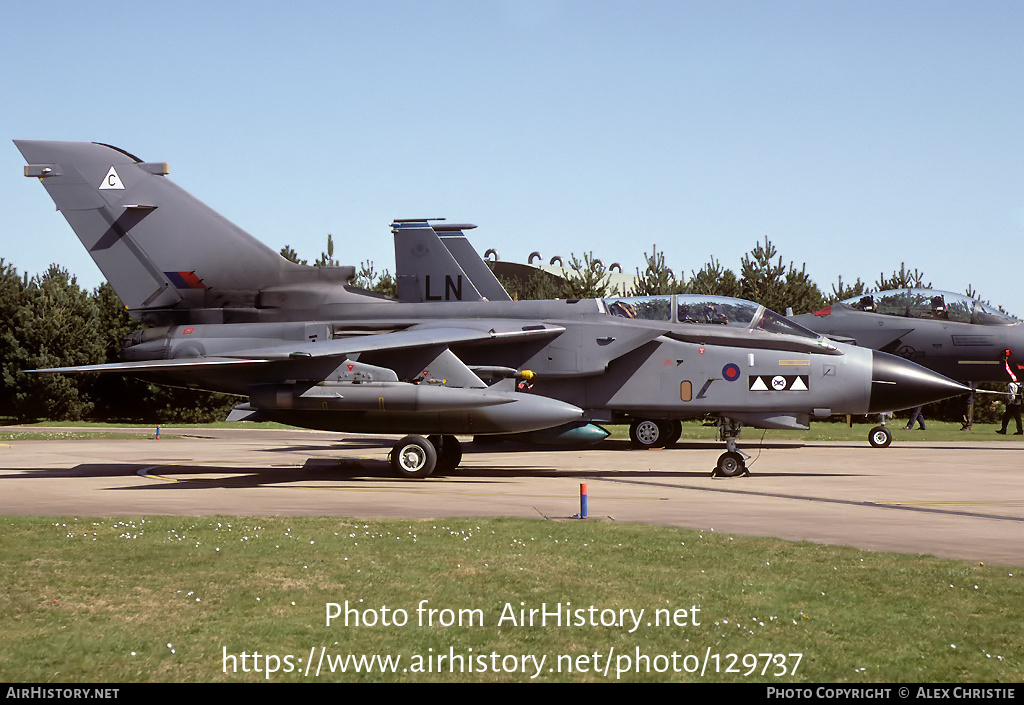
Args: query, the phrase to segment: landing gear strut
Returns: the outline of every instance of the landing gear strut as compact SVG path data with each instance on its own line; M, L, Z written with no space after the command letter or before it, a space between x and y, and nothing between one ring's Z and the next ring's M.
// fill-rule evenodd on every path
M720 440L725 441L728 450L720 456L712 476L733 477L750 474L745 464L745 457L743 453L737 450L736 441L740 433L740 425L728 418L722 418L719 427Z

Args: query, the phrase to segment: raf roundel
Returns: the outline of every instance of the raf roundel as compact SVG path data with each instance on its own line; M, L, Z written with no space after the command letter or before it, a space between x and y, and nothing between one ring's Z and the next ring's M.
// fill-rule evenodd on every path
M728 381L736 381L740 376L740 368L735 363L729 363L723 367L722 372L723 378Z

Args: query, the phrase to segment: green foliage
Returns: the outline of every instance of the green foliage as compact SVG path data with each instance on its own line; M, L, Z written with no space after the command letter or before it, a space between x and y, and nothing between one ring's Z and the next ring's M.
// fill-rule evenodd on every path
M299 258L297 252L289 245L285 245L280 251L281 256L294 263L303 265L307 265L309 261Z
M647 265L643 273L637 268L637 282L629 293L630 296L662 295L677 293L683 289L683 282L677 280L672 270L665 265L665 257L663 252L658 252L656 244L652 246L652 254L644 253Z
M13 377L15 370L11 364L21 347L15 326L16 315L21 305L24 289L27 284L17 273L16 269L0 258L0 414L13 415Z
M0 679L11 682L527 682L531 672L490 668L402 668L343 673L327 667L317 674L288 666L271 673L253 668L253 650L302 655L314 644L326 643L327 655L395 655L410 667L417 656L496 654L533 654L548 660L536 681L811 684L824 682L877 683L1018 683L1023 676L1018 625L1024 616L1018 570L944 559L742 536L728 531L697 531L605 521L558 522L516 519L387 520L339 518L163 517L135 518L9 517L0 544L0 572L8 578L0 595ZM645 618L633 628L610 628L592 620L581 624L501 622L507 608L540 609L588 610L643 609ZM348 602L365 621L360 627L340 619L325 625L325 604ZM707 674L686 666L685 654L711 655ZM682 609L687 621L671 625L654 617ZM383 619L383 605L408 617L397 623ZM605 677L594 654L607 654L613 669ZM421 605L435 613L421 622L415 610ZM664 654L679 654L678 665L666 667ZM783 678L771 671L784 661L789 671ZM458 618L438 624L441 609ZM764 655L788 655L768 665ZM619 654L645 657L627 664ZM760 657L753 669L746 655ZM243 671L241 651L250 655Z
M47 272L24 283L13 317L4 321L5 329L4 336L10 345L3 363L4 382L11 408L6 410L22 420L32 420L40 418L63 419L81 419L93 409L86 390L93 381L87 378L45 374L27 374L23 370L99 363L103 360L104 348L99 331L97 308L90 296L77 285L77 280L64 269L51 265Z
M353 283L357 287L393 298L397 296L397 280L387 269L378 274L372 262L363 261ZM334 246L332 234L328 234L326 249L315 262L313 266L324 267L335 267L340 265L339 261L334 258ZM292 262L303 265L308 265L308 260L300 259L296 251L291 246L287 245L279 251L282 256Z
M567 297L566 290L562 279L556 275L537 268L527 281L523 281L515 278L499 277L499 281L513 300L547 300Z
M837 284L832 284L832 294L827 298L827 303L832 303L845 300L865 293L866 289L866 285L858 277L853 285L847 285L843 283L842 275L839 275Z
M354 279L354 285L361 288L388 296L393 298L397 296L397 281L393 275L387 270L382 273L378 274L372 262L366 261L360 263L360 268Z
M119 361L124 336L141 326L130 317L107 282L90 294L81 289L67 271L52 265L45 274L31 278L18 276L14 268L0 261L0 372L3 382L0 392L0 414L24 421L43 419L52 421L85 419L161 423L176 422L203 422L222 419L237 400L229 395L162 387L119 375L81 375L27 374L24 370Z
M803 264L800 272L796 270L791 262L784 281L781 299L782 303L778 309L773 309L784 313L787 307L792 307L794 314L805 313L818 310L825 304L825 298L806 272L806 264Z
M741 259L741 297L753 301L760 303L773 310L780 310L779 306L774 305L781 285L782 278L786 271L780 255L777 263L773 264L772 259L777 253L775 246L770 242L766 235L763 247L759 242L753 250Z
M565 298L602 298L609 295L610 274L601 260L594 257L592 251L584 254L582 263L573 253L569 268L569 272L565 279Z
M712 256L710 260L701 270L691 273L691 277L684 287L684 293L724 296L736 298L740 297L742 293L742 288L739 281L733 272L725 268Z
M805 264L798 272L791 261L788 268L783 265L781 255L776 262L772 262L778 251L766 236L763 245L759 242L752 251L741 260L741 298L757 302L774 311L783 312L789 307L793 307L794 313L803 313L819 309L824 302L824 297L807 274Z
M338 261L334 259L334 245L332 236L329 232L327 236L327 247L325 252L322 252L320 256L314 264L315 266L324 267L333 267L338 266Z
M932 288L931 282L924 283L923 278L923 273L916 269L911 272L905 267L905 262L901 262L901 266L899 272L894 271L891 277L886 277L884 273L880 273L880 277L875 283L875 291L883 291L895 289L916 288Z

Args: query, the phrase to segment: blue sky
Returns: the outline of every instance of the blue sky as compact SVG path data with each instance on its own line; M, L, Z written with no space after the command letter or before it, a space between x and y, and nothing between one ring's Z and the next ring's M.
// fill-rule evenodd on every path
M837 279L873 281L907 263L939 288L961 292L971 284L983 297L1024 317L1020 250L1024 231L1024 2L635 1L631 2L510 0L465 2L7 2L0 27L0 96L0 256L23 272L38 273L55 260L91 288L102 279L39 184L20 175L23 163L12 138L110 142L148 161L169 161L173 181L277 250L286 244L315 259L332 232L338 260L355 265L366 259L393 271L390 219L439 216L480 226L470 234L479 251L494 247L506 261L588 252L633 271L655 243L675 272L697 270L713 256L738 273L742 256L766 237L828 292Z

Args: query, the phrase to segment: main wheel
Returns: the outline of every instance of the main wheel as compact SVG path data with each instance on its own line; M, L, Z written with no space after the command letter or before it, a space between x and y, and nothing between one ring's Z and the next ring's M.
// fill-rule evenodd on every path
M742 456L737 452L730 451L722 454L719 458L716 468L717 475L727 477L735 477L744 474L747 470Z
M670 448L678 441L681 436L682 430L682 425L680 420L671 420L664 422L667 429L665 447Z
M435 473L446 474L456 470L461 461L463 454L460 441L455 436L449 435L430 435L427 440L434 446L437 456L437 462L434 471Z
M664 447L666 440L666 429L657 421L646 419L642 419L633 421L630 426L630 438L634 448L645 449L659 447Z
M405 478L426 478L432 473L437 463L437 454L433 445L425 438L415 435L411 435L403 438L393 447L389 457L393 469L398 476Z
M877 426L872 429L869 434L868 439L871 446L877 448L884 448L889 446L892 441L892 434L885 426Z

